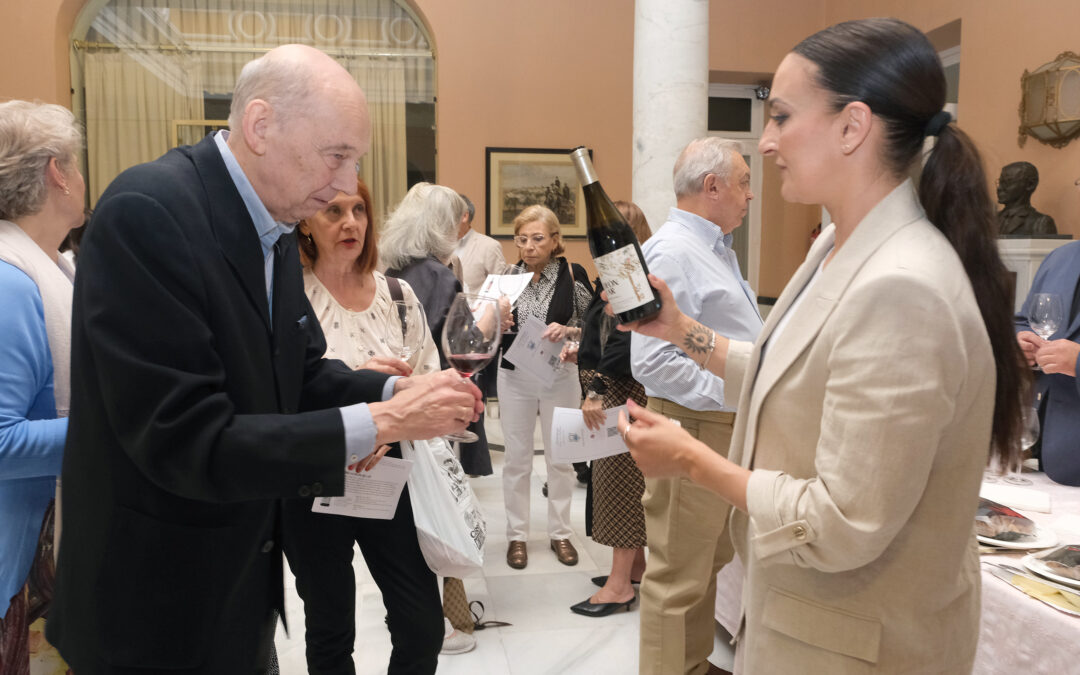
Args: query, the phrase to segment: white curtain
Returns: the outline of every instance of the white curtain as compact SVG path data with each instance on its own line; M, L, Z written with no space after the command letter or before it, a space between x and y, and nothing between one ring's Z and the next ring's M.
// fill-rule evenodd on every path
M386 213L393 209L407 191L407 170L405 100L405 70L401 61L391 60L346 59L344 64L366 93L372 130L371 149L362 159L360 174L371 192L379 224L384 223Z
M372 149L362 161L361 175L370 187L378 214L394 207L407 190L407 168L405 103L434 101L433 64L427 39L398 0L112 0L99 14L87 36L87 42L113 44L119 48L83 49L85 79L90 191L92 205L115 176L130 165L153 160L172 146L173 121L206 119L205 100L230 95L242 66L267 48L295 41L328 50L352 73L367 94L372 124ZM180 127L179 143L197 142L204 130L200 124Z
M203 115L203 89L200 83L200 71L188 57L178 55L165 59L159 54L137 54L115 51L99 51L85 53L84 65L86 96L86 128L88 159L88 176L91 204L95 203L108 184L123 170L135 164L151 160L165 153L173 144L173 120L200 119Z

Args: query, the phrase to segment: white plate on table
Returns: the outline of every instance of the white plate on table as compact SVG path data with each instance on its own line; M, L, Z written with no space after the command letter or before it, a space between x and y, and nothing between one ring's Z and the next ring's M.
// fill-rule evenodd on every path
M1050 570L1039 556L1040 554L1029 554L1020 561L1027 569L1039 575L1056 582L1074 588L1080 589L1080 580L1075 579L1057 574Z
M1031 540L1017 541L1006 541L978 535L976 535L978 542L984 545L1005 549L1022 550L1030 550L1050 548L1056 546L1058 541L1057 535L1054 531L1035 525L1035 539Z

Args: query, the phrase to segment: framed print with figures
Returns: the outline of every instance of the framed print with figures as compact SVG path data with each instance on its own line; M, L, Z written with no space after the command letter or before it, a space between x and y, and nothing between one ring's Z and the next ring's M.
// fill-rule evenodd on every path
M540 203L551 209L558 218L563 239L584 237L586 233L586 220L584 195L569 155L570 149L546 149L489 147L485 149L486 165L486 233L495 238L511 238L513 234L513 219L527 206Z

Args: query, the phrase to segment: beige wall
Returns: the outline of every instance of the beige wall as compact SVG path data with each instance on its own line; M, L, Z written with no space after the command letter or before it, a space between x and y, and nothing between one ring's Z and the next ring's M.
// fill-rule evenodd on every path
M520 0L409 0L433 33L438 68L438 180L470 195L478 206L478 230L484 222L484 147L565 147L586 144L594 149L596 167L612 199L629 197L631 178L633 17L631 0L549 0L543 3ZM1043 178L1033 204L1055 217L1061 231L1080 237L1080 191L1071 186L1080 173L1080 140L1058 151L1031 139L1022 150L1016 142L1019 77L1025 68L1032 70L1066 50L1080 51L1080 4L1074 0L1041 0L1038 4L993 0L710 0L711 23L710 68L713 81L767 77L789 48L806 35L831 22L871 15L894 15L928 31L958 18L962 20L960 123L975 138L984 154L991 180L1005 163L1022 160L1036 164ZM0 3L0 59L9 66L0 71L0 98L26 98L71 104L67 41L75 18L87 0L5 0ZM776 296L806 251L809 231L820 218L817 207L785 204L779 199L775 171L765 162L760 294ZM570 245L570 259L588 264L587 246L578 241ZM517 255L510 242L503 242L509 258Z
M427 21L435 42L437 71L438 181L470 195L477 207L476 229L483 231L486 210L484 152L486 147L572 148L584 144L594 150L594 164L605 188L613 199L629 199L631 172L633 19L629 0L547 0L543 2L496 0L414 0L418 11ZM567 256L595 273L584 241L569 242ZM503 242L507 260L517 260L517 252L510 241Z
M1022 149L1017 144L1018 115L1017 109L1020 99L1020 77L1025 69L1032 71L1066 51L1080 52L1080 3L1073 0L1041 0L1037 3L1024 3L1007 0L956 0L933 2L894 0L826 0L826 19L828 23L874 15L891 15L908 21L926 31L959 18L962 22L959 103L959 125L975 139L982 153L991 185L1003 165L1016 161L1029 161L1040 170L1040 184L1032 200L1034 206L1055 218L1059 231L1080 238L1080 191L1072 184L1080 175L1080 138L1061 149L1055 149L1030 138Z
M75 16L86 0L4 0L0 5L0 63L5 64L0 76L0 99L16 98L42 101L70 106L71 101L68 45L70 32Z

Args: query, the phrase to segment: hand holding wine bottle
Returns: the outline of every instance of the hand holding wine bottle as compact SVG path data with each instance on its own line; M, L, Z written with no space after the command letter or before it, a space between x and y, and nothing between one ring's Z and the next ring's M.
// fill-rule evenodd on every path
M582 185L586 204L587 232L590 249L610 304L620 322L624 324L649 318L657 314L661 307L661 299L648 281L648 269L636 236L623 216L616 208L601 186L586 149L581 146L569 153Z

